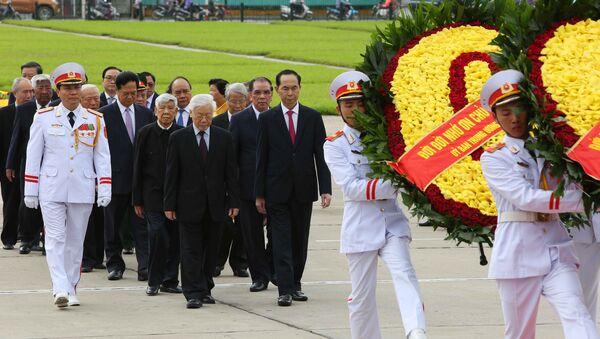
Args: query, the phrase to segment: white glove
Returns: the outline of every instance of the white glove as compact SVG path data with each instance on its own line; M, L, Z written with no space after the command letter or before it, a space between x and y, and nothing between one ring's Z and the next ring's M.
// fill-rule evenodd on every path
M34 196L25 196L24 198L24 202L27 208L37 209L39 204L38 197Z
M98 207L108 207L106 206L110 203L111 199L110 197L98 197L97 203Z

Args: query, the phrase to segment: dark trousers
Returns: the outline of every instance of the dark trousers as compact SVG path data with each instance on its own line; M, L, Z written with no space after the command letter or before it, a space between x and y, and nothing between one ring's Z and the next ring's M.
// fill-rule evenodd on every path
M150 212L146 211L145 215L147 223L149 248L148 271L148 286L157 286L162 285L170 287L177 287L179 283L178 277L179 273L180 251L179 231L177 222L169 220L165 217L164 212Z
M40 233L44 231L41 208L34 209L26 207L24 203L24 187L25 159L22 159L21 163L19 176L20 184L20 194L19 217L20 215L19 232L22 243L27 243L31 245L38 245L40 238Z
M144 219L137 217L131 204L131 194L113 194L109 205L104 210L104 230L105 240L106 264L108 272L116 270L124 271L125 267L125 263L122 257L122 252L123 246L120 237L120 230L123 218L128 217L133 228L134 242L136 249L136 257L138 265L138 272L147 270L148 254L148 237L146 224Z
M231 218L226 218L223 225L223 232L218 254L217 266L222 270L229 257L229 263L233 271L248 268L248 264L243 241L239 218L237 218L235 224Z
M10 245L15 245L17 241L19 222L20 188L18 182L10 182L3 173L0 173L0 188L3 204L2 212L3 214L3 218L2 231L0 237L3 244Z
M215 222L210 216L207 210L199 223L189 223L179 222L181 254L181 280L183 293L187 300L192 299L199 299L206 295L210 295L213 287L214 287L213 274L217 259L218 253L218 248L222 231L222 222Z
M267 202L267 209L268 219L272 229L273 251L273 256L275 272L277 276L279 295L287 294L301 290L301 280L306 262L309 233L312 210L312 203L299 202L294 199L290 199L287 203L273 203Z
M95 267L95 266L103 263L104 257L104 208L98 206L94 204L89 218L88 225L84 241L84 245L82 266L87 267Z
M272 274L272 261L271 254L267 252L265 247L264 222L264 216L258 212L255 206L255 201L241 200L239 219L248 261L251 277L253 282L261 282L268 283Z

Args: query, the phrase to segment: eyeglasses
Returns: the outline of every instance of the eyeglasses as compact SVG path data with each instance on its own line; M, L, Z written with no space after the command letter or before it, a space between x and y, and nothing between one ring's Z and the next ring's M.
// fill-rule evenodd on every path
M116 77L112 76L105 76L104 79L112 82L116 81Z

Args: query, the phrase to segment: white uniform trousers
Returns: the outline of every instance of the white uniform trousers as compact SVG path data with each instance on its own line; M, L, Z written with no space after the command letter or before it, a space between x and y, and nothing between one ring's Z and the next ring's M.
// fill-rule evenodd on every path
M80 271L83 252L83 245L89 217L92 209L92 204L52 202L42 201L40 203L45 229L45 239L46 257L52 281L53 293L66 292L70 295L75 295L75 289L80 277Z
M561 320L565 339L594 339L599 338L595 325L583 301L582 291L575 265L571 263L563 263L553 260L548 275L514 279L496 279L501 300L505 323L505 339L534 339L537 315L540 297L545 296ZM555 258L554 252L551 247L551 255Z
M376 302L377 266L379 255L387 266L391 274L403 322L404 329L407 334L414 329L418 328L425 329L426 325L423 303L421 297L418 281L410 259L409 248L410 239L406 237L398 237L388 233L386 237L386 243L381 249L373 251L354 253L348 253L347 256L352 285L352 291L348 301L351 334L353 339L377 339L381 338Z
M597 309L598 291L600 276L600 243L593 243L589 244L574 242L575 251L580 261L580 266L578 272L583 292L583 299L593 321L596 322Z

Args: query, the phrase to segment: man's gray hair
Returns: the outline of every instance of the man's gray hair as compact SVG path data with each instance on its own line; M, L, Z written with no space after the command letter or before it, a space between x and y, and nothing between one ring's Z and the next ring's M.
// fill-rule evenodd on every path
M50 76L46 74L37 74L32 77L31 82L33 88L36 89L39 84L39 82L44 81L48 81L51 87L52 82Z
M169 102L173 102L177 107L178 103L177 98L171 94L167 93L163 93L156 98L155 105L158 106L162 106L168 103Z
M14 94L17 90L17 89L21 83L21 82L26 81L30 82L30 80L26 78L20 77L14 79L12 85L12 91Z
M86 90L91 89L100 94L100 92L97 86L93 84L84 84L83 86L82 84L81 90L82 92Z
M246 86L242 83L233 83L227 85L225 93L225 97L228 99L231 93L237 93L242 95L247 98L248 98L248 90Z
M193 97L192 98L189 105L190 109L190 111L194 111L197 107L205 106L209 106L212 108L213 112L216 111L216 103L213 98L212 95L208 94L198 94Z

